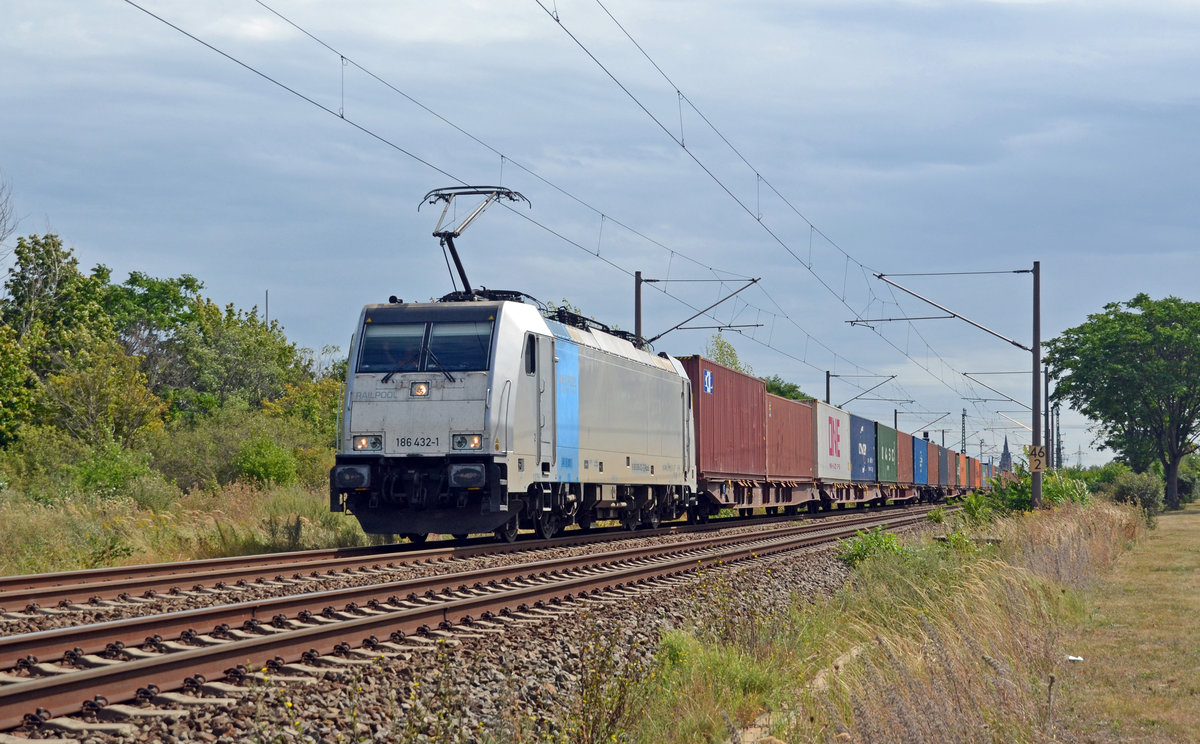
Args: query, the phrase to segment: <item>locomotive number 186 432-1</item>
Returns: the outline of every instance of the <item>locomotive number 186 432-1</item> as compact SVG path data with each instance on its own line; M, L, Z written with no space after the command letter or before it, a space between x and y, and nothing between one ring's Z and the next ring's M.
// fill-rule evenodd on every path
M396 447L435 447L439 446L439 438L426 436L407 436L396 438Z

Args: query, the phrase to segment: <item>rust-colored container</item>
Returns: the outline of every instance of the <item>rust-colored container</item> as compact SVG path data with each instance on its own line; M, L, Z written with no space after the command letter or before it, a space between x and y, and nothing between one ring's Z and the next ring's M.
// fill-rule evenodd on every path
M903 432L897 431L897 454L898 458L897 469L897 482L903 485L913 484L913 440L912 436Z
M812 481L814 476L815 450L813 420L813 406L811 402L793 400L767 393L766 397L767 415L767 472L769 480L798 481Z
M969 486L972 482L969 477L968 464L968 456L964 453L959 453L959 480L958 482L960 486Z
M691 381L698 473L701 479L714 480L738 479L747 480L761 480L767 473L766 421L766 387L763 381L699 356L680 358L680 360Z
M940 455L940 447L932 441L928 441L928 460L927 464L928 476L928 485L935 485L944 484L941 472L941 464L944 460L944 457Z

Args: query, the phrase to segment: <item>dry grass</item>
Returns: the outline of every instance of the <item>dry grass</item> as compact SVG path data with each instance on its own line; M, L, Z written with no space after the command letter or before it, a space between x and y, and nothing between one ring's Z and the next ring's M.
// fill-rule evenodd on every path
M1085 659L1062 670L1069 719L1081 742L1200 742L1200 642L1196 639L1195 623L1200 614L1200 505L1190 505L1186 510L1159 515L1157 529L1146 541L1121 559L1112 573L1087 593L1087 618L1064 637L1067 652Z
M714 623L664 639L659 659L664 688L646 707L652 713L636 732L639 741L685 742L727 740L730 720L736 727L769 710L773 730L783 741L1039 742L1071 739L1062 726L1063 633L1084 614L1080 590L1092 584L1142 532L1142 522L1136 510L1102 503L1088 507L1071 505L986 525L987 536L1001 539L997 548L961 533L946 543L913 542L903 552L872 557L854 569L852 584L827 601L767 609L759 618L729 614L718 589L698 599L712 607Z
M260 489L236 482L215 491L197 491L168 502L166 508L150 509L139 505L133 498L70 494L49 502L7 491L0 496L0 574L8 575L277 551L365 544L367 539L352 516L329 513L326 493L293 486Z

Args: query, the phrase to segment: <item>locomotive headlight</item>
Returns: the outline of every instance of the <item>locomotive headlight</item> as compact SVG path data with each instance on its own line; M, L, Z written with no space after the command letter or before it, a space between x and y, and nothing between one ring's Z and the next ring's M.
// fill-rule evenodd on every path
M368 435L364 436L355 436L353 439L353 449L356 451L378 451L382 450L383 441L381 436L375 435Z
M478 450L482 448L482 436L478 434L455 434L452 439L453 450Z
M429 393L429 384L426 382L413 382L410 387L410 394L414 397L426 397Z

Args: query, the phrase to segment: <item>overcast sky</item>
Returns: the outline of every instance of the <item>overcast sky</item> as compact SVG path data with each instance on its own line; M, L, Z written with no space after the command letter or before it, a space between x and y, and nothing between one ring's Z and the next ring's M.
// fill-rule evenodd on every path
M654 336L757 276L763 280L691 326L739 325L724 335L759 376L778 374L822 397L829 369L837 405L893 375L897 377L846 407L889 424L897 407L904 431L926 426L957 448L965 407L970 454L996 454L1006 433L1014 445L1028 440L1028 412L962 373L1027 372L975 377L1028 406L1030 354L957 320L846 322L939 314L871 274L1008 271L1042 265L1043 339L1085 321L1087 314L1140 293L1197 300L1200 173L1200 4L1195 2L761 1L585 0L467 1L138 0L149 14L122 0L6 0L1 15L0 170L11 188L21 234L55 232L74 248L83 266L200 278L215 302L264 307L301 346L346 345L361 306L390 296L425 301L455 288L433 231L440 210L417 205L429 189L462 184L502 185L523 193L532 205L490 210L457 241L472 285L521 290L543 300L568 300L604 323L633 329L633 271L658 279L727 281L660 283L645 289L644 330ZM1031 343L1032 282L1028 273L893 278L1026 347ZM1070 462L1102 463L1082 419L1066 412L1063 434ZM713 330L674 331L655 345L676 356L702 352Z

